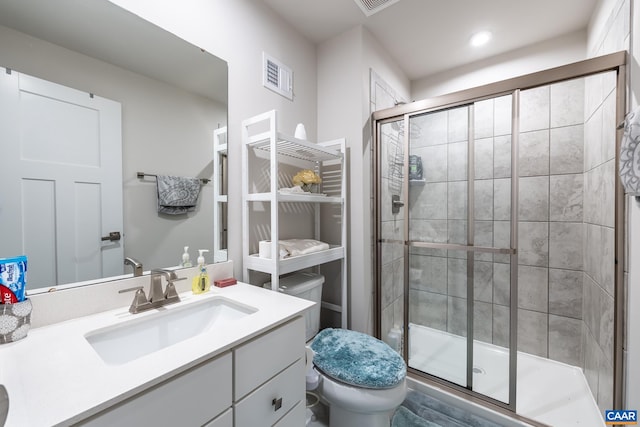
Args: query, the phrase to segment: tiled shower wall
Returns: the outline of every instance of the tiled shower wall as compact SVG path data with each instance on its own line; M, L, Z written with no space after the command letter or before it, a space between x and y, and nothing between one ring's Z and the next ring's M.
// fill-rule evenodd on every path
M613 322L614 318L615 228L614 206L615 182L616 74L612 72L586 78L584 171L585 170L584 228L583 323L581 332L584 358L584 370L589 386L601 409L610 409L613 403L613 341L614 333Z
M583 336L584 370L589 386L601 410L613 408L613 367L614 271L614 212L613 208L615 163L614 158L615 125L615 75L609 74L590 77L586 79L585 128L585 228L584 315ZM590 34L589 56L593 57L629 49L630 44L632 5L630 0L617 0L610 3L611 9L605 24L597 34Z
M519 160L519 221L518 324L518 350L582 367L583 355L581 341L582 319L583 224L584 152L584 80L577 79L521 92Z

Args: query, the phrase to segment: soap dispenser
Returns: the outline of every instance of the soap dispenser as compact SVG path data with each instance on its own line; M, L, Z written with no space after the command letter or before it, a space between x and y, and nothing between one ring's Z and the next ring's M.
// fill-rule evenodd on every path
M181 267L192 267L192 264L190 260L190 256L188 252L189 247L188 246L184 246L184 252L182 255Z
M199 256L197 260L199 272L197 276L193 278L192 285L192 292L195 294L199 294L207 292L210 290L210 280L206 268L205 261L203 253L210 251L203 249L199 249Z

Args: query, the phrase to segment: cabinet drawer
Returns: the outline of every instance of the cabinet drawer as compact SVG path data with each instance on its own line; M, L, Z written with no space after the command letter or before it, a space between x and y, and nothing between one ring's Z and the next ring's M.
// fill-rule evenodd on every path
M234 401L238 401L250 392L276 375L299 358L304 358L305 332L305 322L302 317L298 317L288 323L241 346L234 350L234 362L235 378Z
M210 422L204 425L204 427L233 427L233 409L229 407L229 409Z
M306 422L306 402L300 401L295 407L272 427L297 427L304 426Z
M196 425L201 426L213 419L226 409L231 406L232 362L231 352L225 354L176 376L133 397L79 424L89 426L139 426L148 425L161 426Z
M236 427L271 426L286 415L294 406L302 402L305 396L305 383L303 358L298 360L280 374L250 394L235 405L235 415ZM302 423L297 425L304 425L304 416L302 416Z

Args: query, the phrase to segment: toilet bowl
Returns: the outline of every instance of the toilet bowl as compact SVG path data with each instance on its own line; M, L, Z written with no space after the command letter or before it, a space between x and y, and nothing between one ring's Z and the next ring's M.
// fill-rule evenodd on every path
M337 382L328 377L321 374L317 392L325 399L329 406L330 427L389 427L392 415L405 398L407 393L406 379L397 386L390 389L372 389L360 388Z
M329 405L329 426L334 427L389 427L392 414L407 396L406 378L406 365L400 355L385 343L368 335L344 329L324 329L317 335L311 345L311 349L315 352L313 360L313 372L317 375L315 392ZM307 384L314 383L307 378Z

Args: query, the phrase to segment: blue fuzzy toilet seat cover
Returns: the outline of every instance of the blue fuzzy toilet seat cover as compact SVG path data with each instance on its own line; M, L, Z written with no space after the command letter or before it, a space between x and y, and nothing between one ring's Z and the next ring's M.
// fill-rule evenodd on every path
M315 353L313 361L315 366L323 373L334 379L350 385L366 388L378 389L391 388L402 382L406 375L406 364L400 355L384 342L366 334L349 330L327 328L318 333L310 346Z

